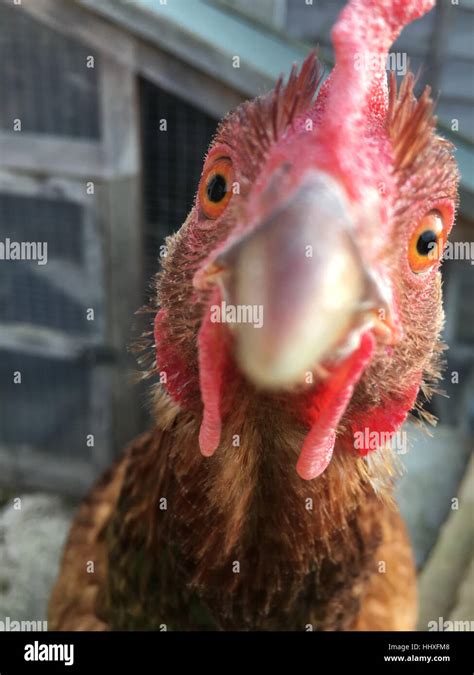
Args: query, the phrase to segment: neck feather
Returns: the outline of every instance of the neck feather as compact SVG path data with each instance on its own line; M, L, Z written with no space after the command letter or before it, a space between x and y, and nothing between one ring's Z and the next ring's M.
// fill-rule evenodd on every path
M376 510L384 508L390 497L390 475L393 471L389 457L372 460L373 467L342 448L337 448L331 464L323 475L313 481L304 481L296 474L295 463L305 430L296 426L291 415L269 399L243 396L224 419L221 445L212 457L204 458L198 450L199 416L181 412L160 389L155 398L158 425L166 427L169 441L158 457L149 459L161 468L146 466L145 470L161 477L156 487L156 500L166 495L173 513L168 528L161 528L161 537L174 540L179 553L175 564L185 571L185 579L212 607L235 618L237 598L242 622L252 622L248 612L260 611L264 616L273 607L294 604L310 579L326 574L333 580L368 572L370 553L375 551L380 539ZM381 491L377 495L373 486L376 478Z

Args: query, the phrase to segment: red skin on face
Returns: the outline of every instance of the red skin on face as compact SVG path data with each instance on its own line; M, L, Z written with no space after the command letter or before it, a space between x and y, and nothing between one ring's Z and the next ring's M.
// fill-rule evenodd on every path
M392 235L392 220L397 198L397 187L392 170L393 160L391 143L386 130L388 98L384 59L391 45L406 24L421 16L434 5L434 0L353 0L343 11L332 33L336 56L336 66L322 87L311 109L293 121L281 138L270 147L263 166L252 183L250 192L242 201L241 215L228 235L209 248L207 257L195 272L195 287L199 288L205 267L234 241L250 233L274 209L297 189L305 173L312 170L327 173L345 188L356 235L367 266L383 277L392 294L393 314L398 319L398 302L389 273L383 267L385 248ZM162 308L155 320L155 339L158 350L158 363L167 373L166 389L174 400L185 409L202 407L203 417L199 441L202 453L209 457L219 445L222 422L222 387L239 393L229 333L224 326L211 323L208 308L204 311L197 339L199 383L193 365L184 360L178 347L169 339L171 316ZM331 369L329 378L298 394L300 418L309 428L296 469L303 478L310 479L320 474L330 461L339 423L350 403L353 391L374 355L375 341L371 332L365 332L354 352ZM349 420L351 434L366 428L390 435L397 430L414 404L422 378L421 370L413 375L402 397L385 400L383 405L356 412L357 425ZM188 235L200 246L202 233L219 227L219 219L204 226L198 203L190 216ZM419 209L443 208L448 232L453 220L454 210L452 201L435 199L433 204L423 201ZM357 54L380 55L379 70L354 67ZM232 155L230 149L219 143L219 136L205 162L208 167L216 157ZM417 293L423 293L427 278L415 280L409 270L401 269ZM267 189L274 175L279 175L278 189L275 193ZM220 292L216 288L207 306L220 302ZM419 214L413 212L407 222L415 222ZM293 171L280 171L286 165L293 167ZM200 403L194 394L199 385ZM308 134L308 121L312 122L312 130ZM401 238L409 240L409 231ZM429 274L436 274L436 265ZM366 455L367 448L358 452Z

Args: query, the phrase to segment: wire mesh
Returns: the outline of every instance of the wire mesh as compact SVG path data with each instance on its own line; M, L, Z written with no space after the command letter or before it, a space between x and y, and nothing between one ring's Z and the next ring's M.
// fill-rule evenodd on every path
M91 51L78 42L36 21L23 12L20 5L15 6L0 2L0 65L0 90L9 94L2 94L2 103L0 107L0 129L12 130L15 119L20 119L22 132L37 133L88 139L98 139L100 135L97 65L93 68L86 67L86 60Z
M67 293L65 286L59 279L51 278L49 267L56 262L63 263L63 274L67 274L68 269L80 268L85 265L86 254L84 250L83 223L83 206L68 201L2 193L0 197L0 229L2 242L28 242L47 246L47 260L45 265L39 265L36 260L2 260L0 267L0 322L14 322L38 325L61 331L70 335L90 335L97 329L94 321L87 321L85 305Z
M157 269L157 259L163 238L180 227L192 206L205 154L217 125L217 120L145 79L140 79L140 99L142 142L145 233L146 268L145 272L148 279ZM166 122L166 131L162 128Z
M55 456L80 458L86 460L90 457L91 451L86 442L86 435L93 432L90 407L89 384L89 371L82 363L62 361L18 352L0 350L0 444L15 447L24 445L37 448L48 454Z

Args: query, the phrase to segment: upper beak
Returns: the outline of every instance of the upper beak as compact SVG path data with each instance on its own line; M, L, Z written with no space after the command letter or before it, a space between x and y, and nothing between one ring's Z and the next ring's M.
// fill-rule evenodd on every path
M234 328L236 343L236 358L245 375L258 386L269 388L283 387L303 383L307 372L357 346L353 339L366 327L377 322L378 310L383 308L388 319L389 307L384 292L366 267L356 241L350 209L344 192L337 182L328 175L314 172L308 174L289 199L272 211L247 235L222 252L207 271L220 270L218 277L227 305L236 308Z

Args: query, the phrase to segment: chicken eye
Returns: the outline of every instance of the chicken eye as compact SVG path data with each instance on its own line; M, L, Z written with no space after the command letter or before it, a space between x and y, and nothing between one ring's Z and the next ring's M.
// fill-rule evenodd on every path
M410 239L408 251L409 263L413 272L420 273L427 270L440 260L444 246L444 240L443 233L444 229L442 217L439 211L434 210L425 215L413 233Z
M217 174L212 177L208 183L206 188L207 194L208 199L213 202L217 203L221 201L225 196L227 191L227 184L224 176Z
M208 168L205 171L202 177L199 190L199 201L205 216L210 219L216 219L222 214L232 195L233 171L231 159L223 157L217 160Z
M418 237L416 245L417 253L421 256L428 256L430 252L438 242L438 235L434 230L428 229L420 233Z

